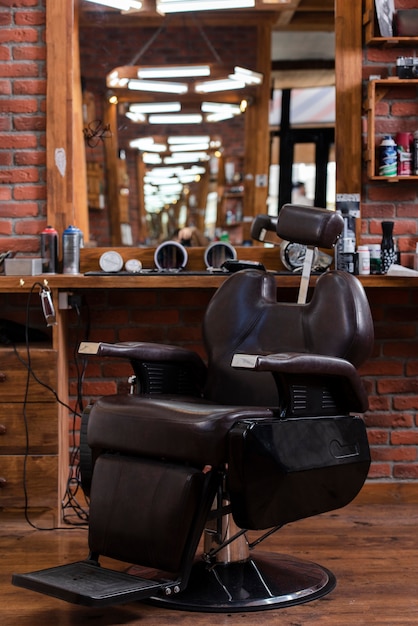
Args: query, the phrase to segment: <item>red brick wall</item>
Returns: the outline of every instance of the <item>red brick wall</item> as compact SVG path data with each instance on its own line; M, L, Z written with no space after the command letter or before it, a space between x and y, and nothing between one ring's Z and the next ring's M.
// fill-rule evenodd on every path
M39 234L46 225L45 150L46 50L44 44L45 32L45 0L0 0L0 250L14 250L27 253L36 253L39 249Z
M418 377L418 289L369 289L367 293L370 301L375 327L375 342L373 355L361 369L369 394L370 409L365 416L372 452L373 462L369 478L384 479L418 479Z
M47 0L0 0L0 250L13 249L36 251L39 245L37 235L45 224L45 90L44 5ZM376 336L374 354L361 370L370 395L370 410L365 417L372 446L373 462L370 478L376 480L418 480L418 430L417 426L418 394L418 323L417 318L418 290L372 289L368 292L375 322ZM200 321L211 292L205 290L192 294L186 291L104 292L95 290L88 295L92 330L91 339L112 340L140 339L178 343L200 349ZM379 241L381 219L396 220L395 234L406 261L418 238L416 183L399 183L391 185L380 181L370 183L365 174L362 195L362 232L365 241ZM113 362L96 362L90 360L82 390L86 401L101 394L125 389L129 368ZM400 51L369 49L364 51L364 75L393 71L393 64ZM2 309L2 316L24 320L24 302ZM72 341L83 338L75 313L71 310ZM71 392L74 401L76 391L76 367L71 363ZM415 114L410 122L417 123Z
M418 412L418 293L415 289L395 290L384 289L368 291L375 323L376 339L373 357L362 370L370 393L370 410L365 417L372 449L373 462L370 477L375 479L418 480ZM418 180L412 180L393 183L368 180L365 162L361 200L361 225L362 243L381 242L381 221L394 220L394 235L401 254L401 263L413 268L413 255L418 237ZM405 88L394 88L375 106L376 132L379 136L418 130L418 88L412 85ZM384 79L396 75L396 60L398 56L414 56L413 48L386 47L365 47L363 51L363 94L366 102L367 83L371 75L377 75ZM409 8L417 6L410 0L395 0L396 8ZM363 117L363 139L365 149L367 144L367 116Z

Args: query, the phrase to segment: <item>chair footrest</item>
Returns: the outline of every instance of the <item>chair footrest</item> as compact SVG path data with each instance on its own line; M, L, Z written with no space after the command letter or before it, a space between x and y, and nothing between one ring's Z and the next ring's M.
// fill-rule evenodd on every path
M126 603L147 598L153 595L160 590L168 586L167 583L141 578L124 573L104 568L85 561L80 561L61 566L23 574L13 574L12 583L17 586L58 598L71 603L87 606L105 606Z

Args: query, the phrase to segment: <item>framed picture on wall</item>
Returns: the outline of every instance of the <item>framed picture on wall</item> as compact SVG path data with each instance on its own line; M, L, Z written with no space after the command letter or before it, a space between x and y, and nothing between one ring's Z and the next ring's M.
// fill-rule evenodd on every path
M375 0L376 13L380 32L381 37L393 37L393 20L395 11L394 0Z

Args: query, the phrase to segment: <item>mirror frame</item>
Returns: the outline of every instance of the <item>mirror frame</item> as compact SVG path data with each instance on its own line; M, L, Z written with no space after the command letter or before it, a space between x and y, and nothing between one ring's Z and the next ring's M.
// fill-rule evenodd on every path
M79 182L86 179L85 168L84 143L82 139L82 115L78 41L78 0L47 0L46 5L47 86L46 111L47 115L46 152L47 196L47 221L61 233L71 224L83 230L85 241L89 242L89 221L86 186ZM361 148L362 15L360 3L348 3L344 0L335 0L336 49L335 54L336 82L336 163L337 171L336 188L337 194L361 192L362 153ZM268 113L270 94L270 44L272 24L265 21L258 25L258 70L264 72L265 78L257 106L251 107L246 115L245 175L246 201L244 208L244 239L249 238L251 224L254 214L266 212L267 186L257 184L268 173L269 159L269 136ZM265 118L267 123L259 124ZM112 245L119 243L116 238Z

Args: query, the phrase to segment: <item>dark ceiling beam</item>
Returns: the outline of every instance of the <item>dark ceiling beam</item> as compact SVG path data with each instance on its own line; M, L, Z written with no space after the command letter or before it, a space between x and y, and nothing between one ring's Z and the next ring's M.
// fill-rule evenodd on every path
M285 71L298 70L331 70L335 69L335 64L334 60L305 59L290 61L291 60L276 61L272 61L272 71L280 71L287 70Z

